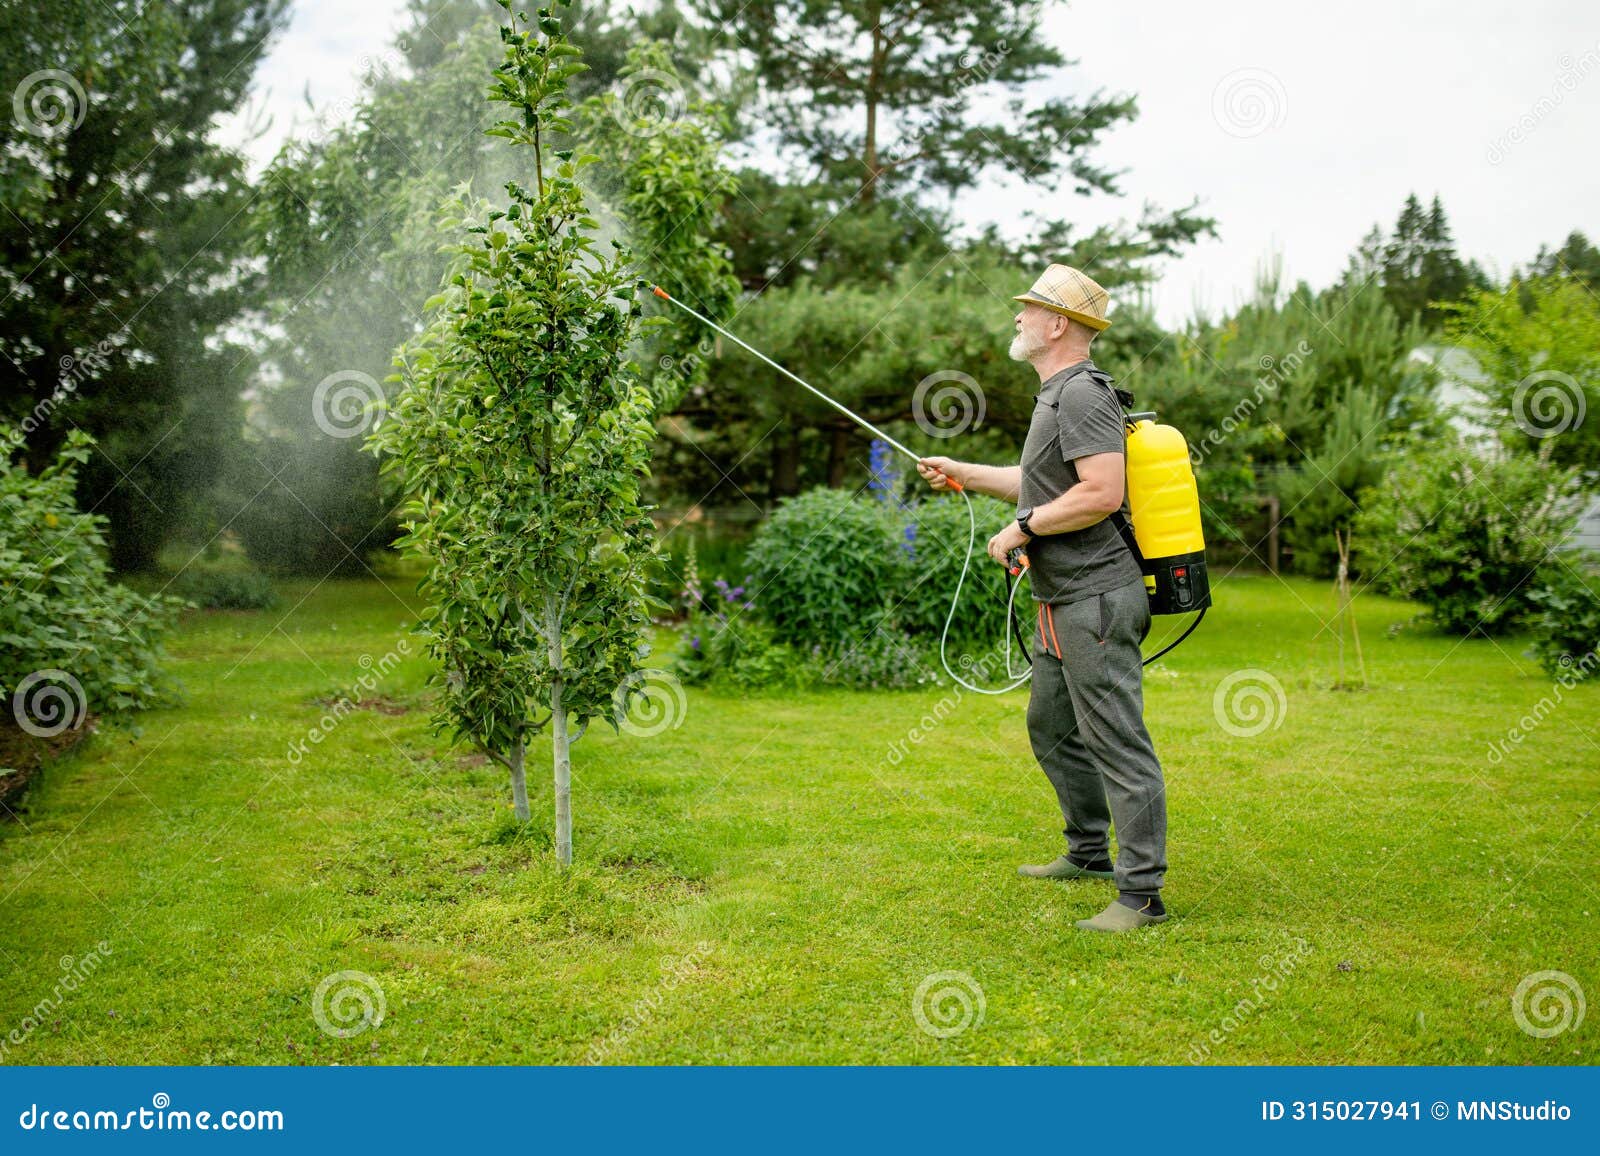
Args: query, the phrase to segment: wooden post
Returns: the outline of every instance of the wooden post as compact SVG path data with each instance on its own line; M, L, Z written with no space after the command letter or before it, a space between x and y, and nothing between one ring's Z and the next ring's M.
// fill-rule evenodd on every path
M1277 495L1262 495L1258 500L1259 504L1267 508L1269 521L1268 538L1268 571L1276 576L1280 571L1280 547L1279 526L1281 510L1280 501Z

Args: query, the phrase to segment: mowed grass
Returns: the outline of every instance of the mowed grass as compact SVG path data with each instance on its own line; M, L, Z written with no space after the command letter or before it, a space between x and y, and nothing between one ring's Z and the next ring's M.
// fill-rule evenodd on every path
M689 689L681 725L645 739L594 728L575 748L576 869L553 866L547 748L535 754L532 828L512 823L505 773L434 738L421 697L426 660L408 659L298 763L287 753L319 724L325 697L395 650L413 619L406 582L293 586L278 612L189 615L173 652L187 704L143 716L141 734L109 731L50 772L0 838L0 1034L19 1029L3 1060L27 1063L1473 1063L1592 1063L1597 1018L1544 1040L1518 1027L1512 995L1529 974L1557 970L1600 997L1597 800L1600 777L1600 686L1567 691L1529 737L1496 761L1488 750L1553 690L1516 640L1456 640L1413 627L1388 636L1415 608L1365 596L1356 604L1373 687L1339 691L1329 585L1234 576L1203 627L1147 680L1147 716L1168 775L1170 922L1138 935L1099 938L1072 927L1112 898L1112 885L1027 882L1014 868L1059 852L1059 812L1025 738L1025 690L998 699L954 692L755 694ZM339 972L361 972L382 995L383 1022L343 1039L319 1028L312 1005L320 983ZM1239 670L1265 671L1282 686L1284 707L1260 735L1229 734L1213 709L1218 684ZM339 979L326 998L334 1026L360 1010ZM104 941L96 970L69 992L59 981Z

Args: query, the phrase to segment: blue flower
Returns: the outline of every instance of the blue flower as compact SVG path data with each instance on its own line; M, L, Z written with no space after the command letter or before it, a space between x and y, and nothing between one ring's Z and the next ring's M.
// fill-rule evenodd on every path
M872 438L869 459L869 477L868 488L881 501L888 501L893 497L899 483L899 472L895 467L893 454L887 442L880 438Z

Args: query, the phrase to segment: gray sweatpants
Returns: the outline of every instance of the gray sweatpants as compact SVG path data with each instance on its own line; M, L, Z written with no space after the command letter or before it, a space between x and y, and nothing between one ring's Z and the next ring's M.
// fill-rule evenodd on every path
M1058 795L1070 854L1084 863L1109 855L1109 828L1114 821L1119 850L1114 869L1118 890L1134 894L1155 894L1164 885L1166 810L1162 770L1143 720L1141 644L1150 627L1148 598L1141 579L1109 592L1070 603L1039 607L1039 631L1035 638L1028 724L1033 752Z

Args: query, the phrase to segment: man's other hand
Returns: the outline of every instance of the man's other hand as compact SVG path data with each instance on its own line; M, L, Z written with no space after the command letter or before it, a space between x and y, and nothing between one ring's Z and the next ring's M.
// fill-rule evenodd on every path
M1027 535L1016 522L1010 522L988 541L987 551L990 557L1003 566L1008 565L1007 556L1010 551L1023 547L1029 540Z

